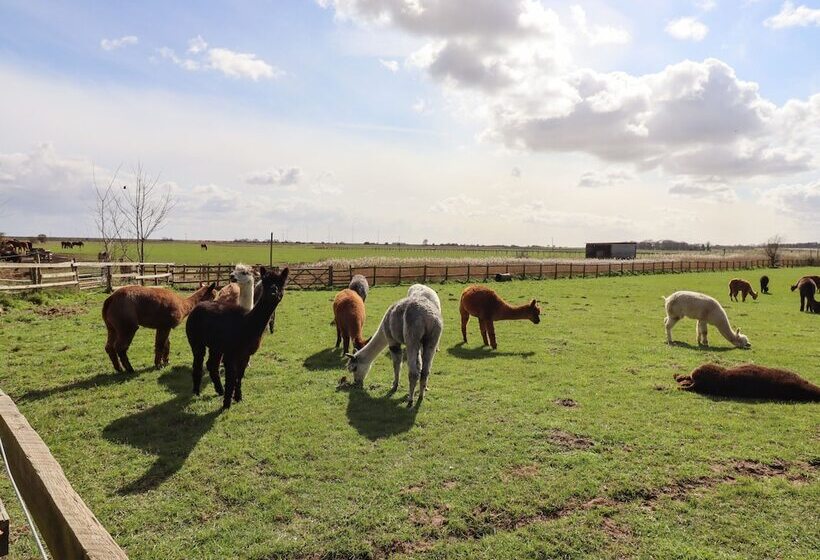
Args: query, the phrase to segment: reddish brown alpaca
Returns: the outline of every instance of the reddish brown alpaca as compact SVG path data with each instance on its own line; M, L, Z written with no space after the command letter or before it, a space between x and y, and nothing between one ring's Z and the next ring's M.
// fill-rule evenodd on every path
M124 370L130 374L134 371L127 355L128 349L139 326L156 329L154 367L159 368L168 364L170 351L169 334L191 311L198 302L212 300L214 296L215 284L203 285L188 298L183 298L171 290L163 288L149 288L135 285L122 287L109 296L103 304L102 314L108 333L107 342L105 348L116 371L120 372Z
M360 349L367 343L362 337L362 330L366 315L364 302L358 293L351 289L343 289L336 296L333 303L334 321L336 326L337 336L335 348L338 348L343 340L343 350L346 355L349 351L349 346L352 339L355 351Z
M484 345L490 345L493 349L497 348L494 326L494 321L527 319L538 325L540 321L540 308L534 299L528 304L520 306L511 306L506 302L491 289L481 285L473 285L468 287L463 291L460 302L461 328L464 342L467 343L467 324L471 315L478 318Z
M820 388L790 371L749 364L728 368L715 364L705 364L695 369L688 375L676 375L675 380L679 383L679 388L705 394L733 397L804 401L820 401Z
M742 301L746 301L747 296L751 293L753 301L757 299L758 295L754 290L749 282L742 279L736 278L729 281L729 295L731 300L738 301L737 297L739 293L742 293Z

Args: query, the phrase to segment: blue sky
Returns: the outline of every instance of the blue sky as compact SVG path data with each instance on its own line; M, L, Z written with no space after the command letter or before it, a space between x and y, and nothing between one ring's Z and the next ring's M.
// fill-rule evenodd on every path
M820 178L816 158L820 135L820 6L797 1L569 2L482 0L343 0L255 2L0 2L0 162L0 230L16 234L93 235L91 169L99 181L118 169L124 183L137 160L159 177L179 201L172 221L158 235L197 238L265 237L270 230L309 240L368 239L445 242L578 244L597 238L674 238L697 242L761 242L776 232L793 241L820 238Z

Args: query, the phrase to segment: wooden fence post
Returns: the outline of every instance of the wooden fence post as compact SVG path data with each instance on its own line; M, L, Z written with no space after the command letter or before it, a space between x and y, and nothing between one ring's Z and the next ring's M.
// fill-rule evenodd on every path
M112 265L107 265L104 270L106 290L106 293L111 293L113 290L113 269Z
M377 270L375 264L373 267L373 281L372 285L375 286L376 284L376 278Z
M74 261L73 263L72 261L71 267L74 274L74 280L76 283L76 288L78 292L80 291L80 287L79 268Z
M402 267L400 264L398 267L398 274L397 285L400 285L403 279L402 274Z
M467 264L467 282L470 282L470 264Z
M423 283L426 284L427 282L427 264L424 264L423 267Z
M333 287L333 266L332 264L328 266L328 287L331 288Z

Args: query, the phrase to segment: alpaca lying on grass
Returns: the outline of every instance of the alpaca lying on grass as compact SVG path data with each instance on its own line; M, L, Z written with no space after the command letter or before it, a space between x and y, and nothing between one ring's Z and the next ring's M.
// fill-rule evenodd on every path
M348 354L348 370L353 373L354 382L361 386L375 359L385 348L389 348L394 368L394 379L391 392L398 390L399 375L402 361L402 343L406 346L409 383L407 406L412 407L416 383L419 382L418 406L423 401L429 375L443 329L443 319L440 311L431 300L423 297L406 297L391 305L386 312L377 331L365 346L352 355Z
M219 377L219 362L225 362L225 386L223 401L223 409L231 407L231 399L239 402L242 398L241 384L251 356L258 350L265 328L269 323L271 316L283 297L289 271L287 267L279 274L261 268L262 286L259 302L248 314L239 306L207 302L197 305L191 313L186 326L186 334L193 353L193 364L192 373L194 394L200 394L204 358L207 350L209 354L207 365L210 376L217 394L223 394L223 389Z
M102 315L108 334L105 349L116 371L120 372L124 370L131 374L134 370L126 354L139 326L156 329L154 366L158 369L168 364L170 348L169 336L171 329L175 328L191 311L197 303L214 299L215 284L201 284L199 289L186 299L171 290L163 288L150 288L136 285L120 287L103 302Z
M337 336L335 348L338 348L343 341L343 353L348 354L351 340L353 341L354 351L362 348L366 343L361 335L366 316L364 302L358 293L351 289L344 289L337 294L333 303L334 320Z
M254 304L254 295L255 281L252 267L242 264L237 264L230 275L230 283L222 288L217 295L215 300L221 303L237 305L247 312L251 310Z
M369 284L365 276L358 274L353 276L349 284L348 289L355 291L361 298L364 303L366 301L369 290Z
M728 368L715 364L705 364L697 368L688 375L676 375L675 379L681 389L693 391L704 394L733 397L820 402L820 388L790 371L749 364Z
M742 279L736 278L729 281L729 292L730 300L738 301L737 297L739 293L742 293L742 301L745 302L748 295L751 294L753 300L757 300L758 294L754 290L749 282Z
M800 301L800 311L820 313L820 302L815 301L815 293L817 292L818 284L809 277L803 277L798 283L797 287L799 291Z
M471 315L478 317L480 330L485 346L489 344L493 350L497 348L494 326L494 321L527 319L538 325L540 321L540 308L534 299L528 304L520 306L511 306L490 288L478 285L473 285L466 288L462 293L460 302L461 328L464 342L467 343L467 324Z
M684 317L691 318L697 320L697 332L698 344L708 347L707 332L707 325L711 324L717 328L724 338L739 348L749 348L751 344L746 336L741 334L739 329L733 332L730 325L728 317L718 301L711 297L701 293L686 291L678 291L665 298L666 317L664 321L666 329L668 343L673 344L671 332L676 323Z

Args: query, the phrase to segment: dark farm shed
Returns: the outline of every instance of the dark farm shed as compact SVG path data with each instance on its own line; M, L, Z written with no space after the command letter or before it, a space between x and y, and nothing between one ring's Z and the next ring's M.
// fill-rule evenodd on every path
M609 259L632 259L636 258L637 250L637 243L633 242L616 242L612 243L586 243L586 258Z

